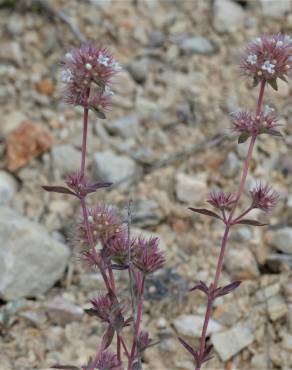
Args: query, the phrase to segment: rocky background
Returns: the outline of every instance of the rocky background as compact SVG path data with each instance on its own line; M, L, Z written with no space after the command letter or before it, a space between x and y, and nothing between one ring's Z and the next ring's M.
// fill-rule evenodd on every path
M88 171L94 179L113 180L117 185L110 191L101 191L90 198L92 202L103 201L116 205L124 213L129 199L134 201L134 232L158 235L167 254L167 265L147 285L144 325L160 343L144 354L145 370L186 370L194 368L188 353L177 343L177 334L195 343L198 339L205 309L205 299L197 292L187 294L188 288L198 280L210 281L214 274L223 229L221 223L190 213L187 206L203 206L210 189L223 188L228 191L235 190L246 149L246 144L237 145L229 130L230 124L228 113L241 106L254 110L258 91L239 75L238 61L246 42L264 32L292 32L292 4L290 0L135 0L0 0L0 157L0 370L48 369L54 362L83 364L96 349L101 331L100 323L82 313L101 286L100 276L82 266L73 250L70 235L79 216L78 202L61 195L44 193L42 184L61 184L65 174L76 169L80 161L81 110L69 108L61 101L62 87L59 81L59 62L66 51L86 38L108 46L124 68L115 86L114 107L104 122L90 116L90 135L88 151ZM237 227L232 234L221 280L223 284L235 279L245 280L235 293L217 301L209 334L217 354L205 369L286 369L292 369L292 237L291 86L282 82L277 93L268 89L265 101L276 108L283 126L284 140L261 136L256 148L248 185L257 180L268 181L281 193L281 203L269 219L269 226L265 228ZM120 274L121 289L126 289L127 280ZM257 214L264 222L266 215Z

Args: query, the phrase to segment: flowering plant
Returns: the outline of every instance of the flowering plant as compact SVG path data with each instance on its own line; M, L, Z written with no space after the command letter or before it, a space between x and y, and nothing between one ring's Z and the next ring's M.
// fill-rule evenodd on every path
M111 83L112 79L120 70L120 66L105 48L98 48L92 44L86 44L67 53L63 62L61 77L65 84L64 101L72 105L83 107L83 125L82 150L80 168L74 173L68 175L65 179L66 186L42 186L47 191L70 195L79 198L82 210L82 218L76 226L74 241L80 249L82 259L92 268L99 270L103 279L105 289L96 296L91 302L92 307L84 311L88 314L100 320L106 327L95 356L82 366L81 370L121 370L127 361L128 370L141 369L141 355L151 344L149 333L141 330L144 296L145 281L148 275L158 270L165 263L164 255L159 248L159 240L155 238L145 239L141 237L133 238L130 231L131 219L131 207L128 208L128 217L125 223L112 206L98 204L93 208L89 208L86 201L88 195L95 192L99 189L110 187L112 183L92 181L85 175L89 109L94 111L100 119L106 118L105 114L110 107L112 98ZM119 296L116 281L115 270L126 270L129 278L129 296L130 306L123 302ZM132 338L130 343L124 337L123 329L128 326L132 326ZM56 364L52 368L63 369L81 369L77 366ZM116 342L115 351L109 350L115 336Z
M253 79L254 87L259 85L259 94L256 106L256 111L254 116L247 111L241 110L231 114L233 129L239 135L238 144L250 140L246 157L244 163L238 190L233 193L226 193L222 191L211 193L208 203L214 207L215 211L203 208L190 208L191 211L219 219L224 223L224 232L221 243L221 247L218 259L214 281L209 285L201 281L194 286L190 291L199 290L207 296L207 306L198 350L194 348L183 339L179 338L180 342L193 357L196 370L200 370L205 362L212 358L212 344L207 343L207 331L209 322L212 315L214 302L217 298L233 292L240 285L241 281L234 281L224 287L218 286L229 235L232 228L240 223L253 226L265 226L266 224L246 217L251 211L256 208L268 213L276 206L279 196L269 185L258 184L250 190L250 206L236 216L237 207L243 193L251 161L253 151L256 141L261 134L266 134L274 136L281 136L276 116L271 108L263 106L263 99L266 86L269 85L277 91L277 82L279 78L285 81L291 73L292 67L292 38L279 34L271 36L264 35L248 45L241 61L241 67L243 74Z

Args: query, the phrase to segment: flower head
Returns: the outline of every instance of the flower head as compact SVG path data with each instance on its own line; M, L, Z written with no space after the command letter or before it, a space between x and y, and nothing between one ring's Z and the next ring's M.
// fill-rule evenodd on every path
M145 274L153 273L162 267L165 261L164 253L158 248L159 242L159 238L151 238L147 240L141 237L136 240L133 250L133 262L134 266Z
M264 80L272 83L278 78L284 79L291 74L292 64L292 40L289 36L285 36L281 34L276 34L272 35L264 35L249 43L241 60L241 67L245 74L254 78L256 83L262 80Z
M79 105L95 110L96 112L103 113L110 106L112 94L110 87L111 81L113 76L120 71L120 67L106 48L97 47L89 42L79 48L75 48L66 54L62 63L61 80L66 86L64 94L64 99L68 104Z
M141 331L139 334L137 342L138 350L140 353L146 350L150 345L152 341L150 337L148 332Z
M269 185L263 185L260 183L254 187L250 190L250 194L252 199L252 204L253 208L258 208L266 212L269 212L274 209L279 199L279 194L273 190L272 189Z
M278 129L281 126L278 122L277 117L274 113L273 109L267 106L266 106L262 112L256 117L254 117L248 112L244 110L240 110L231 114L231 117L234 131L240 133L241 135L245 135L244 138L245 139L252 135L269 134L275 136L282 136Z
M91 302L93 306L91 313L98 317L104 322L105 322L109 323L111 319L112 303L108 295L109 294L99 294L95 299L91 301Z
M102 246L106 246L112 238L120 236L124 234L124 229L120 218L117 213L112 207L104 205L98 205L94 208L88 210L88 221L92 236L93 241L95 245L101 243ZM83 219L77 226L75 234L75 239L77 243L89 247L89 242L88 237L86 229L86 225Z
M96 369L101 370L122 370L122 367L120 362L118 359L117 355L116 355L108 350L105 350L100 353L99 358L97 362Z
M215 192L215 191L211 193L209 199L206 201L209 203L214 207L221 210L228 209L233 202L234 204L235 199L235 195L231 193L225 193L222 191Z

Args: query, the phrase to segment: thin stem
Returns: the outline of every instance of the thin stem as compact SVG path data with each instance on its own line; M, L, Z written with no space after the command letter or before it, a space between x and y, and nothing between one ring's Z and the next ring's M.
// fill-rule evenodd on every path
M117 356L119 363L121 360L121 342L119 334L117 332Z
M198 363L196 365L196 370L200 370L202 366L203 357L205 349L206 343L206 336L209 322L212 315L213 307L214 297L212 293L218 286L219 279L222 271L223 262L229 234L231 228L234 222L238 220L250 211L250 208L241 215L234 220L233 221L233 216L243 191L245 184L248 172L257 135L255 133L251 138L247 154L244 163L240 182L235 201L233 205L228 218L225 223L225 228L221 244L220 253L218 259L215 276L214 280L210 287L211 292L209 293L207 306L200 340L199 359ZM266 81L262 80L260 87L259 95L257 103L256 112L256 117L260 114L262 105Z
M139 287L139 293L137 309L137 313L135 323L135 330L134 334L132 347L129 361L128 366L128 370L131 370L133 362L135 358L135 354L137 346L137 342L139 333L142 316L143 309L144 295L145 278L144 273Z
M134 316L135 308L135 304L134 289L132 273L131 250L131 238L130 240L131 235L131 231L132 213L132 200L130 200L128 204L128 208L127 227L127 239L128 259L128 263L129 287L131 300L132 316Z
M88 122L88 113L89 111L87 106L84 107L83 122L83 129L82 146L81 163L80 168L81 176L84 176L85 170L86 154L87 142ZM90 89L88 89L86 93L86 100L88 100L90 93Z
M120 338L121 343L126 355L128 358L128 359L130 358L130 354L124 341L123 337L121 335L119 336Z

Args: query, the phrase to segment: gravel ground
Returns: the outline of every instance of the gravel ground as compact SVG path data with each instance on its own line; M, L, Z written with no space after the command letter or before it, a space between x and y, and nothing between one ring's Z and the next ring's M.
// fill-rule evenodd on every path
M114 179L117 185L113 190L100 192L89 199L93 202L102 201L116 205L123 213L130 198L134 201L134 227L136 233L145 232L160 236L162 245L167 253L167 266L149 281L146 291L144 325L160 343L145 352L144 370L188 370L194 367L186 351L177 343L177 334L197 344L206 301L199 293L187 294L188 288L198 280L211 281L215 271L219 245L223 230L219 222L190 214L188 206L203 206L209 190L220 187L233 192L238 182L246 145L238 146L230 131L229 113L242 106L254 111L258 91L240 75L238 63L246 42L265 32L292 33L292 4L290 0L142 0L54 0L45 2L29 0L8 1L0 0L0 167L0 370L48 369L54 362L83 364L94 354L102 331L98 321L82 313L101 286L100 276L81 265L72 249L70 238L75 221L79 216L78 202L59 194L45 194L40 186L44 184L61 184L65 174L75 169L79 162L82 121L82 110L69 108L62 102L59 63L65 52L85 38L107 46L124 68L114 87L114 104L107 120L102 121L91 115L88 151L88 172L93 176ZM269 226L262 228L239 227L232 232L222 276L222 285L238 278L244 281L236 292L217 301L209 336L215 347L215 356L204 368L229 370L260 369L292 369L292 237L291 86L282 82L277 93L269 88L264 101L276 108L285 138L281 140L262 136L257 144L247 185L260 180L271 183L281 194L280 204L270 216L259 214L261 221L269 220ZM123 292L126 288L126 280L122 273L118 281Z

